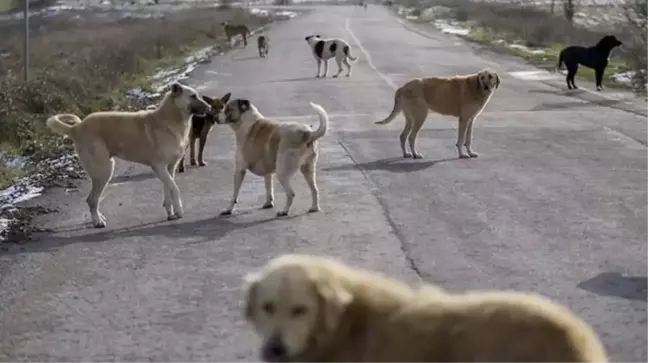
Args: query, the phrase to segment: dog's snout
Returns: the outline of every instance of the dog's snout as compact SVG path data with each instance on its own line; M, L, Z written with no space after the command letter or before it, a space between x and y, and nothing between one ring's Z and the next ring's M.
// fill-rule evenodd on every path
M264 361L271 362L281 362L285 360L288 352L286 347L280 335L278 334L274 334L266 340L262 350L262 357Z

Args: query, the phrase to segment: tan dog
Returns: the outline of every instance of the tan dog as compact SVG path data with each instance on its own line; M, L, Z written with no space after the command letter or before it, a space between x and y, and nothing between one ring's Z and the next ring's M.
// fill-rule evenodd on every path
M99 201L113 173L115 163L113 157L150 166L164 185L164 199L163 204L169 220L177 219L183 217L183 209L179 191L174 179L176 167L185 152L188 142L191 116L195 114L205 114L211 107L202 100L194 89L175 82L156 109L133 112L124 112L112 111L92 113L83 120L72 114L60 114L50 117L46 122L47 126L57 133L68 136L73 140L81 163L92 181L92 188L87 200L94 227L100 228L106 226L106 219L99 211Z
M473 127L476 118L486 106L494 92L500 86L500 78L495 71L486 69L477 73L463 76L418 78L411 80L396 90L394 100L394 106L389 116L385 119L375 123L382 125L390 123L402 110L406 119L405 127L400 135L400 144L404 158L422 158L422 154L416 151L416 139L419 131L427 117L429 109L442 115L458 117L459 121L458 134L456 146L458 150L459 158L479 157L479 154L471 149ZM406 139L408 139L411 152L406 151ZM463 152L462 146L466 147L467 154Z
M232 199L227 209L223 211L220 215L231 215L237 200L242 183L247 170L258 176L263 176L265 180L266 198L263 208L272 208L274 198L272 174L276 172L279 181L286 193L286 204L282 211L277 212L277 216L285 216L289 213L295 194L290 183L292 176L300 169L311 191L312 197L312 205L308 212L316 212L320 210L319 201L319 193L316 182L317 145L316 141L325 135L328 127L328 115L320 105L309 103L318 114L320 119L320 124L317 130L313 131L307 126L297 122L283 123L265 118L248 100L236 99L228 103L218 119L218 124L229 124L235 133L237 146L234 177L234 189Z
M232 37L239 35L241 36L244 42L244 47L248 46L247 37L249 36L250 32L249 28L244 24L240 24L232 25L227 22L222 22L221 25L223 28L229 43L231 46Z
M378 274L352 267L333 259L315 256L287 254L271 260L261 271L246 277L245 314L263 340L261 352L263 360L274 362L295 362L299 361L322 362L455 362L601 362L607 359L604 348L593 330L582 320L566 309L540 296L514 292L483 292L451 293L432 286L416 289Z

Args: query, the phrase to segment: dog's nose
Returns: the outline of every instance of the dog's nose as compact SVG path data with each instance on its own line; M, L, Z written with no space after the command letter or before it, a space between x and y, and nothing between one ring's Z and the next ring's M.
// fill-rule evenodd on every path
M280 362L284 360L287 354L287 350L279 334L275 334L266 340L262 352L263 360L269 362Z

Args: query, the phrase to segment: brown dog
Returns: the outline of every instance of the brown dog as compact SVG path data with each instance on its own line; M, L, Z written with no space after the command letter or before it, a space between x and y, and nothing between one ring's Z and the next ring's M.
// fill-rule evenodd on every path
M394 106L389 116L385 119L375 123L382 125L387 124L393 120L402 110L405 114L406 124L400 136L401 149L404 157L423 158L416 150L415 144L417 135L427 117L429 109L442 115L458 117L459 121L458 134L456 147L460 158L478 157L480 155L471 149L472 133L475 120L488 103L495 90L500 86L500 78L495 71L486 69L477 73L464 76L417 78L410 81L395 91ZM408 139L411 153L406 151L406 139ZM462 145L466 147L467 154L463 152Z
M582 320L565 308L537 295L506 291L451 293L432 286L414 289L401 282L324 257L287 254L271 260L259 273L247 276L245 314L263 340L261 352L263 360L274 362L529 362L602 362L607 360L604 348L593 330Z
M201 166L206 166L203 155L208 135L216 122L217 117L231 97L231 93L228 93L221 98L212 98L203 95L202 98L205 102L211 106L211 110L204 115L193 115L191 129L189 137L190 165L196 166L195 149L196 140L199 140L198 165ZM185 171L184 164L184 159L184 154L178 166L178 172L181 173Z

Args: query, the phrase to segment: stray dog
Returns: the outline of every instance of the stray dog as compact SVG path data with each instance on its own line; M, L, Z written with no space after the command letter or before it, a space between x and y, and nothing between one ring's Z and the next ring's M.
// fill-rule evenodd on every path
M332 77L337 78L342 71L342 62L348 67L347 78L351 75L352 64L348 60L356 61L357 57L352 56L350 52L350 47L347 42L341 39L323 39L318 35L310 35L304 38L312 49L313 55L317 62L317 73L316 78L320 77L321 64L324 63L324 75L321 77L327 77L328 73L328 60L334 57L338 66L338 72Z
M261 57L265 57L268 55L269 49L269 40L268 36L261 34L257 39L257 45L260 58Z
M603 362L607 360L606 352L597 335L589 325L566 308L538 295L508 291L493 291L453 293L431 286L414 289L405 284L370 271L354 268L337 260L316 256L289 254L272 259L259 272L248 275L245 280L244 316L263 341L260 355L264 361L273 362L544 362Z
M226 22L222 22L221 24L223 27L226 35L228 39L228 42L231 46L231 41L233 36L240 35L243 39L244 43L244 47L248 46L247 37L250 33L249 29L246 25L242 24L232 25Z
M602 83L605 70L608 64L608 59L613 48L623 45L624 44L613 35L606 35L594 46L589 47L577 46L569 46L561 50L558 60L557 69L561 68L563 62L567 69L566 82L569 89L579 89L573 82L578 70L579 64L595 70L595 77L597 92L603 89Z
M471 149L472 133L475 119L485 107L500 84L500 79L496 71L485 69L477 73L451 77L438 77L418 78L411 80L396 90L394 98L394 106L389 116L385 119L374 123L382 125L389 124L402 110L407 121L400 136L400 144L404 158L422 158L422 154L418 153L415 145L417 135L427 117L429 110L447 116L459 117L458 136L456 145L460 159L480 156ZM411 153L406 151L405 140L408 139ZM463 152L462 145L466 147L467 154Z
M196 140L199 140L198 166L206 166L203 155L208 135L216 121L219 114L229 100L231 93L228 93L221 98L212 98L202 95L203 100L211 106L211 109L204 115L193 115L192 118L191 129L189 138L190 160L190 165L195 166L196 164L195 151L195 146ZM185 171L184 164L184 155L178 165L178 172L181 173Z
M272 174L276 172L279 181L286 193L286 203L284 209L276 213L278 217L285 216L289 213L295 194L291 186L291 178L299 169L303 175L310 189L312 196L312 203L309 213L319 211L319 193L316 182L317 145L316 141L326 134L328 126L328 115L321 106L310 102L311 107L319 114L320 124L317 130L313 131L307 126L297 122L283 123L265 118L247 99L236 99L228 103L218 119L218 124L229 124L235 133L237 147L235 163L233 197L228 207L220 215L231 215L237 200L242 183L247 170L258 176L263 176L265 180L266 200L262 208L266 209L274 206L274 199Z
M133 112L108 111L92 113L82 120L78 116L71 114L58 114L47 119L46 124L55 132L69 137L73 140L80 162L92 181L92 188L86 200L90 211L94 227L101 228L106 226L106 219L99 211L100 199L113 174L115 161L113 157L150 166L164 185L164 195L163 206L166 211L168 220L180 219L184 213L179 191L174 179L176 167L185 152L189 137L191 115L209 113L210 106L200 98L197 92L192 88L175 82L156 109Z

